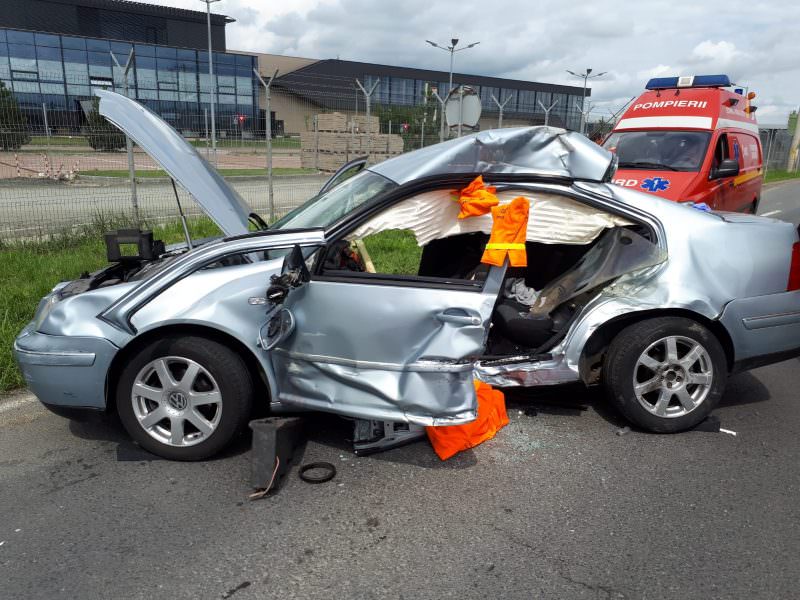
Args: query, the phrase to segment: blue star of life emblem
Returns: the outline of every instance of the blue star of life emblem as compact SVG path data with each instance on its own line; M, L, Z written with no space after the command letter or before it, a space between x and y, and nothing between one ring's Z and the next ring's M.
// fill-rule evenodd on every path
M665 191L669 188L670 180L659 177L645 178L641 184L641 188L651 192Z

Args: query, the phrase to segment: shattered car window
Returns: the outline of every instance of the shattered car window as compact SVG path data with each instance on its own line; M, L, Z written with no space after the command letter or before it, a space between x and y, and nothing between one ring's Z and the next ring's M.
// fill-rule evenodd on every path
M372 202L398 186L392 181L371 171L365 170L329 190L311 199L272 225L270 229L294 229L327 227L340 219L347 214L365 203Z

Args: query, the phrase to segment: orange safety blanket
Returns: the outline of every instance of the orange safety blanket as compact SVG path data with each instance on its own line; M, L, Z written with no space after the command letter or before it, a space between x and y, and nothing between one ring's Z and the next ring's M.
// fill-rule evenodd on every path
M483 181L480 175L475 179L469 185L458 192L459 196L457 201L462 205L457 218L462 219L470 217L483 215L489 212L493 206L498 206L499 200L496 195L496 188L492 186L486 186Z
M466 424L449 426L426 427L428 437L436 453L442 460L446 460L459 452L476 446L487 440L492 439L500 429L509 423L506 411L503 393L482 382L475 380L474 384L478 401L478 414L476 420Z
M489 241L481 259L482 263L498 266L502 266L507 255L511 267L527 267L526 249L525 245L529 210L529 201L523 197L517 197L508 204L491 208L493 223Z

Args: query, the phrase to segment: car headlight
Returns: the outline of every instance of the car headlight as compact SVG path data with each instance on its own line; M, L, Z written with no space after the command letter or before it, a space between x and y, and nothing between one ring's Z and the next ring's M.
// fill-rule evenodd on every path
M36 310L34 317L35 328L38 329L50 312L55 304L59 302L60 299L57 293L52 293L42 298Z

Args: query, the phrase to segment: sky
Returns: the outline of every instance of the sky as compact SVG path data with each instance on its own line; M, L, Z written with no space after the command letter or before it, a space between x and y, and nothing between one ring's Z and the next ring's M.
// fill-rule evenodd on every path
M607 74L591 82L593 107L589 120L607 117L641 92L648 78L658 76L726 73L736 83L756 92L757 118L761 124L785 124L789 112L800 106L800 9L795 0L779 0L768 2L729 0L607 1L521 0L406 0L389 2L372 0L287 0L281 3L265 0L221 0L212 5L212 11L237 19L227 26L227 48L321 59L332 58L448 71L450 55L425 43L426 38L444 45L453 37L460 38L459 46L480 41L478 46L456 54L455 72L582 86L582 81L567 74L568 69L579 73L588 68ZM139 0L144 2L203 11L205 7L201 0Z

